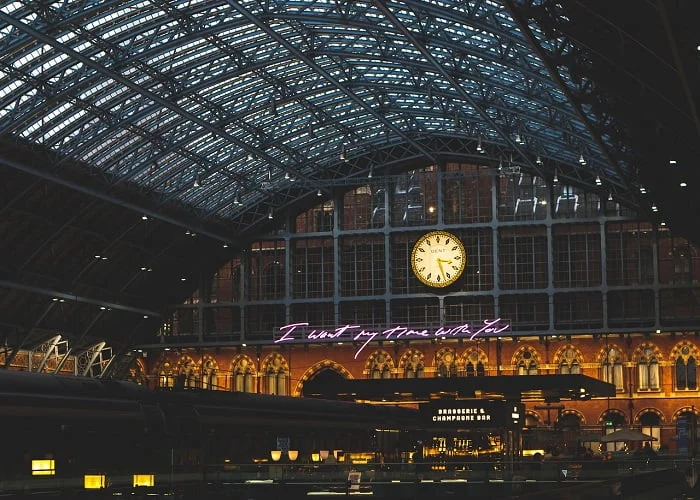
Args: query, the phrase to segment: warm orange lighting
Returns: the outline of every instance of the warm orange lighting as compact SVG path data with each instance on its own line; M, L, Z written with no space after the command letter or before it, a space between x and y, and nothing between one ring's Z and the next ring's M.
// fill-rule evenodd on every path
M333 454L335 459L337 460L339 455L343 453L342 452L343 450L334 449L336 450L333 450Z
M84 489L100 489L105 488L106 479L105 475L101 474L91 474L87 475L84 475Z
M155 476L152 474L133 474L133 487L153 487L155 484Z
M55 475L55 461L52 459L36 459L31 461L31 470L33 476L44 476L48 475L52 476Z
M320 450L319 453L319 455L322 460L326 460L328 458L329 454L329 450Z
M312 462L320 462L321 458L319 453L313 453L312 452L311 457Z
M280 460L282 455L282 451L280 450L272 450L270 451L271 459L275 462L276 462Z
M288 450L288 457L290 461L293 461L297 460L299 452L298 450Z

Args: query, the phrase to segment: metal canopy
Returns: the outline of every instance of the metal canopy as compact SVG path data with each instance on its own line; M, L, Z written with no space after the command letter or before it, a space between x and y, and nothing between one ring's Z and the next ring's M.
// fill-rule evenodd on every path
M272 227L269 214L293 213L332 194L367 182L367 177L459 159L497 166L503 162L551 180L583 187L644 212L666 200L667 211L697 241L696 228L681 224L699 198L664 185L692 179L700 128L697 110L697 41L688 25L697 2L610 1L496 0L142 0L93 0L30 2L0 0L0 224L3 233L0 264L0 308L10 360L19 346L37 346L60 331L87 348L104 337L125 345L139 332L157 329L157 311L194 293L196 280L232 255L221 244L245 241ZM658 170L675 156L682 167L669 173ZM662 130L653 128L657 116Z
M0 63L0 113L2 133L43 146L103 176L107 184L123 184L146 192L161 204L174 202L195 211L201 219L223 219L239 232L265 219L267 212L325 186L331 178L364 174L370 165L361 159L385 152L375 171L391 160L391 145L403 144L400 155L418 155L426 164L436 162L429 138L443 136L480 140L495 156L507 148L514 161L549 175L557 165L577 183L596 189L595 176L604 180L604 188L633 203L626 189L628 166L608 154L614 145L593 126L599 118L572 102L565 88L574 85L567 74L553 78L551 70L532 48L533 43L566 54L570 49L565 39L549 39L534 25L523 31L506 4L490 1L337 2L329 1L128 1L31 3L5 2L0 19L3 41ZM45 170L59 175L66 160L57 160Z

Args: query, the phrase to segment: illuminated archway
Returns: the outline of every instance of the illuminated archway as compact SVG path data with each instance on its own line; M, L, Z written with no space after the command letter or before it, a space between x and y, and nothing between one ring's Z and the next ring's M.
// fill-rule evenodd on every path
M304 386L313 379L317 377L322 372L328 372L324 375L324 379L327 375L330 379L334 375L341 379L352 379L354 378L348 370L340 364L332 360L327 359L316 362L308 368L300 378L292 394L294 396L301 396L305 394L304 390Z

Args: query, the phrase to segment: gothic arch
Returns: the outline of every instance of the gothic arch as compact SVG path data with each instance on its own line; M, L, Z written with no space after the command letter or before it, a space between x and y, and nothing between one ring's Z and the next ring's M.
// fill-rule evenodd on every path
M527 352L531 353L532 357L531 359L536 362L538 366L542 363L537 349L527 344L525 344L516 349L512 357L511 362L511 366L517 367L518 362L522 359L524 354Z
M669 356L669 360L674 364L679 357L686 358L692 355L697 361L699 357L698 350L696 345L688 340L682 340L675 345L672 349Z
M399 361L399 369L402 373L405 379L410 371L411 377L420 378L423 376L425 366L424 353L416 349L410 349L402 355Z
M335 371L346 379L352 379L354 378L350 372L342 365L330 359L326 359L317 362L308 367L297 383L292 393L293 396L301 396L303 385L319 372L324 369L330 369Z
M261 363L261 373L263 377L261 385L261 392L266 394L281 395L288 395L289 376L290 370L287 360L279 353L275 352L270 354L263 359Z
M605 421L606 415L610 414L614 414L620 416L624 424L627 420L625 412L619 409L615 408L609 408L600 413L598 420L598 424L602 425Z
M642 409L635 415L634 420L635 425L640 423L640 418L644 415L649 413L653 413L659 417L659 421L663 424L665 422L665 418L662 412L655 408L651 407L647 407Z
M605 345L599 350L597 358L598 361L601 365L607 358L612 348L620 362L624 364L627 360L625 356L625 350L618 345L614 343L610 343Z
M215 390L225 389L225 379L220 379L220 371L218 363L211 355L206 355L198 362L198 368L199 372L202 376L203 383L200 385L205 389L217 389Z
M528 421L528 420L532 420L536 421L536 425L538 426L542 424L542 418L540 414L536 411L534 410L526 410L525 413L526 414L525 421L526 426Z
M368 378L389 378L394 372L395 367L394 360L388 352L382 349L377 349L368 356L363 372ZM376 376L378 372L379 376Z
M230 388L232 391L253 393L257 391L256 383L258 376L255 361L247 355L243 354L239 354L231 360L229 371L231 378Z
M465 349L464 353L458 359L458 364L463 365L470 361L474 363L480 362L484 364L484 366L488 366L488 357L484 350L480 347L475 346Z
M148 378L147 371L144 360L141 358L137 358L134 363L129 370L128 380L129 380L139 385L148 385Z
M564 361L571 359L576 359L580 364L584 364L584 358L582 353L579 348L571 344L567 344L560 347L554 354L553 358L553 363L558 366Z
M527 344L516 349L512 356L511 363L513 374L518 375L532 375L537 373L541 366L540 356L535 348Z
M633 351L632 356L632 360L636 363L639 359L647 356L647 350L650 350L652 355L659 360L663 359L660 349L654 344L650 342L643 342Z
M457 360L458 357L455 349L451 347L443 347L436 352L433 360L433 364L435 372L435 376L448 377L453 376L457 376L458 367Z
M199 375L199 366L189 355L182 355L179 359L176 365L176 375L179 376L184 377L184 387L195 387L198 385Z
M697 416L700 416L700 410L694 406L686 406L679 408L673 415L672 419L672 423L676 424L677 422L678 417L682 414L687 413L692 413Z
M558 418L566 417L564 416L571 415L575 415L578 420L579 420L580 424L581 425L585 425L586 423L585 415L581 412L575 409L566 409L561 412L561 416Z
M488 368L488 357L484 351L478 346L471 346L463 352L462 356L458 357L458 368L464 375L468 376L481 375L481 374L486 375Z

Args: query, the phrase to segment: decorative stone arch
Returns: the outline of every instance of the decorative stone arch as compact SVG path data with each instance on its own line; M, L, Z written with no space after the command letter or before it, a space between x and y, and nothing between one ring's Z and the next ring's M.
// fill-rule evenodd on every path
M542 417L537 411L533 410L525 410L525 426L529 426L532 427L533 425L527 423L534 421L535 425L533 426L538 426L542 425Z
M435 376L440 377L452 377L457 376L458 368L457 360L458 358L456 349L449 347L443 347L436 352L433 360L433 364L435 372Z
M700 361L700 353L696 345L688 340L682 340L675 345L672 349L669 356L669 361L674 364L678 358L682 358L686 361L691 355L696 359L694 360Z
M561 411L560 415L558 416L557 421L558 421L564 417L571 415L575 416L579 420L580 425L586 425L586 420L585 415L581 412L575 409L566 409Z
M541 365L541 360L537 349L530 345L525 344L514 351L511 361L511 365L514 374L519 374L519 369L522 364L528 372L531 370L534 362L535 371L537 371Z
M391 378L391 374L395 372L395 367L394 360L388 352L382 349L377 349L368 356L363 372L368 378Z
M287 395L289 392L288 383L290 370L287 360L277 351L266 356L261 363L261 374L263 377L261 387L261 392L266 394L279 395Z
M399 369L402 373L404 378L422 378L423 376L425 366L424 355L422 351L415 349L410 349L402 355L399 361ZM409 372L413 374L409 376Z
M133 364L129 369L128 380L135 383L139 385L148 385L148 380L147 369L144 360L141 358L137 358Z
M642 416L647 414L652 413L658 416L661 424L665 423L665 418L662 412L655 408L651 407L647 407L642 409L635 415L634 420L634 424L640 424L640 420Z
M229 367L229 371L231 374L231 380L230 387L231 391L244 392L248 392L252 393L257 392L256 383L258 375L255 361L249 356L245 354L239 354L232 358Z
M677 420L680 415L686 413L691 413L697 416L700 416L700 411L699 409L694 407L695 406L686 406L679 408L673 415L672 419L672 423L677 424Z
M163 358L154 368L153 375L156 379L157 387L164 388L170 388L174 387L176 374L175 368L169 359Z
M632 361L636 363L641 359L648 357L648 352L658 360L660 361L664 358L658 346L651 342L643 342L633 351L632 356Z
M197 387L199 378L199 366L189 355L183 355L178 360L176 366L176 372L178 377L184 377L184 387Z
M563 362L569 362L574 359L581 365L584 363L584 357L580 349L572 344L567 344L560 347L554 354L552 361L559 368Z
M619 409L615 408L609 408L599 414L598 420L598 424L602 425L605 421L607 415L612 414L617 415L622 418L623 425L627 420L625 412Z
M488 368L488 357L484 350L477 346L471 346L466 349L458 359L458 368L468 376L474 374L478 375L481 367L483 367L484 375L485 375ZM471 367L468 366L471 362Z
M218 363L211 355L206 355L198 362L198 368L199 372L202 376L202 388L207 389L214 389L216 390L225 389L225 380L223 386L220 386L219 375L220 371Z
M319 372L325 369L329 369L338 372L344 379L354 379L353 375L342 365L330 359L326 359L317 362L308 367L297 383L292 393L293 396L301 396L303 385Z
M597 356L597 360L601 365L607 358L612 348L616 354L616 359L618 359L624 364L627 360L625 357L625 350L621 348L618 344L614 343L608 343L600 348Z

